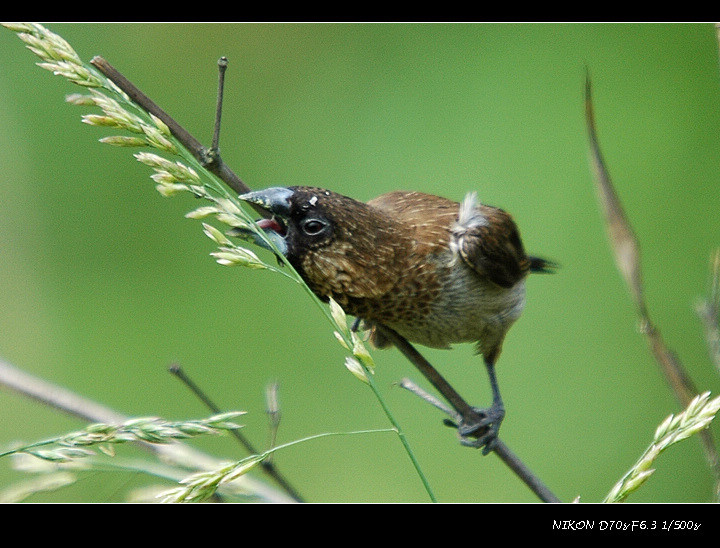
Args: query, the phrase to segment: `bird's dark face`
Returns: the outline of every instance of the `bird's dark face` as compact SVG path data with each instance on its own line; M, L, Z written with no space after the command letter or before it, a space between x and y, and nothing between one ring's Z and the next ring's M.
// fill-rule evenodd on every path
M240 196L240 199L259 205L270 213L271 217L257 221L257 225L267 233L272 235L280 250L291 260L310 250L316 250L330 244L334 236L336 225L329 202L336 201L339 195L323 189L308 187L273 187L267 189L248 193Z

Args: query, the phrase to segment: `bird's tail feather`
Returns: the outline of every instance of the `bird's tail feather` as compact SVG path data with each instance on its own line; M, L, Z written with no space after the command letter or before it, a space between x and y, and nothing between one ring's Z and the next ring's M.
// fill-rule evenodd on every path
M556 269L559 268L559 265L549 260L538 257L533 256L529 256L530 264L530 271L537 273L555 273Z

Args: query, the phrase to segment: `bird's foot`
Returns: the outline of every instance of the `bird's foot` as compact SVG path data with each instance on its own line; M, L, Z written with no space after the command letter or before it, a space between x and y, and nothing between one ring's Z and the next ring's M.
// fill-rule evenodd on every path
M472 408L478 417L474 420L462 419L457 425L453 424L457 429L461 444L465 446L477 448L482 448L482 454L486 455L494 449L497 439L500 426L505 415L504 406L496 404L488 408Z

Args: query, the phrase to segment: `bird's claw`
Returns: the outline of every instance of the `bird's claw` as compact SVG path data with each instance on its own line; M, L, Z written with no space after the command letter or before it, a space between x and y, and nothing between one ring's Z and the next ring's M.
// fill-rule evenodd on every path
M477 408L473 408L479 419L471 421L462 420L456 425L461 444L465 446L477 448L482 448L482 454L486 455L494 449L497 441L499 429L505 414L503 406L491 406L493 407L483 409Z

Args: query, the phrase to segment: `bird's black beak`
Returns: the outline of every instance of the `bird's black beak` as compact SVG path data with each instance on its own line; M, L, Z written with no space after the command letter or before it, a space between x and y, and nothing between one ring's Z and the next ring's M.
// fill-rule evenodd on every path
M267 235L284 255L287 251L287 245L284 239L286 235L286 220L290 213L292 190L284 187L272 187L263 190L250 192L240 195L238 199L257 205L271 213L271 218L261 219L256 222L257 226L264 230ZM258 245L270 249L264 241L246 229L234 229L231 235L253 240Z
M246 193L239 196L239 199L258 205L267 210L272 214L282 218L287 218L290 212L290 201L295 191L288 188L282 187L273 187L262 190Z

